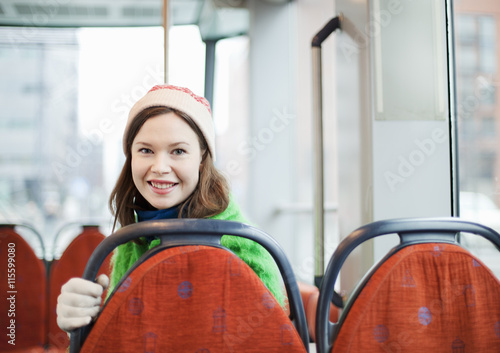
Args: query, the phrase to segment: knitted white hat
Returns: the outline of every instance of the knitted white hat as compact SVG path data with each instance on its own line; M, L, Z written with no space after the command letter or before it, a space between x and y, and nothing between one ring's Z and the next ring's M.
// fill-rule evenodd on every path
M186 88L170 85L156 85L148 91L148 93L136 102L130 111L127 123L125 128L123 140L123 148L126 155L127 148L126 143L126 139L131 123L140 112L149 107L166 107L174 109L187 114L195 123L199 128L203 135L206 141L213 160L215 161L215 133L211 111L209 102L203 97L195 95L192 91Z

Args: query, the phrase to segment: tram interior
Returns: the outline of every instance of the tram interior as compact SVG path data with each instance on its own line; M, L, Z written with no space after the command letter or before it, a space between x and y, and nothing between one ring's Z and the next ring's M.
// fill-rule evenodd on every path
M167 83L186 87L210 100L217 139L217 166L230 181L232 193L251 222L271 236L283 248L303 295L302 300L308 319L316 314L320 284L331 256L352 231L376 221L406 218L455 218L475 222L500 232L500 4L487 0L196 0L99 1L91 3L81 0L2 0L0 7L0 213L2 266L7 269L11 230L20 234L19 253L24 246L35 252L30 261L17 257L18 271L33 263L39 272L40 316L47 316L37 338L39 351L65 352L70 338L55 325L54 300L61 282L55 273L64 255L82 234L93 233L88 250L76 251L85 264L93 249L112 233L112 218L107 202L123 164L122 135L130 107L154 85ZM349 256L333 288L341 301L350 297L366 272L400 242L395 233L368 241ZM464 231L457 238L462 246L490 270L498 285L500 274L499 249L489 240ZM310 43L324 25L336 17L341 25L323 40L318 55ZM331 347L317 345L318 320L308 321L309 351L327 352ZM321 116L321 161L316 148L319 136L314 123L318 99ZM8 301L0 319L3 327L9 327ZM29 327L17 327L18 341L31 332ZM1 351L17 351L4 337ZM332 306L331 322L343 312ZM452 352L466 352L456 341ZM500 342L500 320L494 328ZM374 335L382 340L387 333L383 330ZM26 293L19 293L18 310Z

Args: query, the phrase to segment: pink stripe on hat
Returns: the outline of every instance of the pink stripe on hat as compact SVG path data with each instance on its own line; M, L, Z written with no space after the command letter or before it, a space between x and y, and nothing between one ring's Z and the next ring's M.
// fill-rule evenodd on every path
M187 88L170 85L157 85L152 88L151 88L149 92L150 92L162 89L169 89L181 91L192 96L195 100L199 102L205 106L211 115L211 110L209 102L203 97L197 95Z

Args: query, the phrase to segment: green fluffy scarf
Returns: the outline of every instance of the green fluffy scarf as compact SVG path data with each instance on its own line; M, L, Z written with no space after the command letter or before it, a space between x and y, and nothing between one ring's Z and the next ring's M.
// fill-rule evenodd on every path
M224 235L221 240L221 244L232 251L251 267L275 297L279 303L283 306L285 301L282 283L280 274L275 262L269 253L262 246L251 240L234 236ZM149 244L139 244L131 242L121 245L115 249L112 259L112 269L110 281L110 285L108 289L108 295L111 293L119 281L132 265L148 250L160 244L160 239L155 239ZM231 199L227 209L218 215L208 218L215 219L235 221L243 223L248 223L242 214L237 204Z

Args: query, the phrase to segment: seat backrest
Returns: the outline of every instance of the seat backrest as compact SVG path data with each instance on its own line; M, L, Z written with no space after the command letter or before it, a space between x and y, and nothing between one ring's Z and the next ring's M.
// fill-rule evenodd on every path
M226 250L202 246L185 246L165 250L150 258L127 276L104 309L80 352L108 352L110 346L120 352L135 352L144 350L150 352L241 352L247 349L260 352L272 352L282 346L281 352L303 352L302 343L299 336L283 310L253 271L235 255Z
M201 352L307 352L308 338L304 312L297 284L289 263L278 255L277 264L282 272L289 299L291 315L298 323L297 328L260 279L250 267L232 252L200 236L190 238L181 234L175 240L161 245L150 254L146 254L124 277L111 295L82 347L82 352L106 352L111 349L122 352L164 352L168 351ZM220 238L223 234L247 235L244 230L249 230L255 234L264 235L254 228L233 222L206 220L167 220L163 221L144 222L122 228L119 232L135 225L142 235L151 226L160 225L159 232L167 230L173 234L188 230L193 235L204 230ZM75 351L75 338L72 334L70 351ZM261 244L269 251L269 244L275 241L268 237L269 243ZM106 239L116 243L115 233ZM271 255L276 255L278 251L272 250Z
M458 353L468 351L479 352L500 351L500 281L483 263L454 241L459 229L486 237L491 240L500 248L500 236L491 229L455 219L426 220L387 221L389 226L381 222L363 227L353 233L333 256L327 269L317 310L322 310L328 296L328 287L333 285L331 273L335 272L337 277L339 267L349 252L363 241L381 234L398 233L403 241L369 272L350 298L337 324L325 324L324 313L318 312L317 333L329 331L318 338L318 352L420 352L449 351Z
M44 260L38 258L31 247L16 230L14 225L0 225L0 256L1 260L0 281L0 289L4 298L0 304L2 315L0 315L0 325L7 334L0 341L0 352L14 351L19 352L24 350L36 352L44 348L46 341L47 316L46 309L46 266ZM40 242L42 242L41 238L36 232Z
M56 308L57 304L57 298L60 294L62 285L67 282L70 278L77 277L81 277L83 273L88 260L95 249L105 238L97 225L83 225L81 231L70 243L64 251L59 259L54 259L51 264L50 268L49 283L49 308L48 337L48 343L53 352L57 350L64 352L69 345L69 339L67 333L63 331L58 327L57 322ZM109 274L110 258L108 257L104 262L99 272Z

